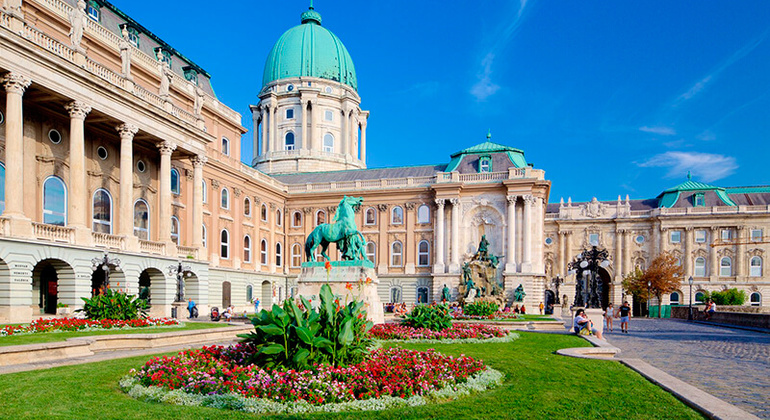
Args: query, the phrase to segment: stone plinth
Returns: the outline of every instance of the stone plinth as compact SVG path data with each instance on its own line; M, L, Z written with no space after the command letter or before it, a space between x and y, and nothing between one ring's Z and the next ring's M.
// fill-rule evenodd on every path
M599 332L603 334L604 324L604 312L602 309L592 308L585 308L586 315L593 324L594 329L598 330ZM570 322L570 328L572 328L575 314L579 309L584 309L581 307L574 307L571 309L572 313L572 319Z
M383 307L377 292L379 281L373 264L369 261L336 261L331 263L331 269L327 272L323 262L307 262L302 264L301 272L297 280L298 290L299 295L313 301L313 305L320 301L319 296L321 285L328 284L331 288L333 294L339 299L341 304L355 299L364 301L368 317L374 324L383 323L384 319ZM367 283L367 278L372 280Z

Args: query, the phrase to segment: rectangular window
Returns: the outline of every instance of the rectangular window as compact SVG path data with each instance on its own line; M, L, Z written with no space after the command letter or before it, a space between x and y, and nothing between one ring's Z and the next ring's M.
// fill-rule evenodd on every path
M88 17L92 19L93 21L98 22L100 21L100 13L99 8L95 6L92 4L88 4L86 8Z
M329 110L326 110L324 116L325 114L324 119L327 121L333 121L333 111Z
M681 232L679 231L672 231L670 234L670 242L673 243L681 243Z
M491 158L489 157L481 157L479 160L479 173L487 173L492 171Z
M693 196L693 205L696 207L705 207L705 201L704 194L702 193L698 193Z
M756 242L761 241L763 238L763 230L761 229L752 229L751 232L751 241Z
M286 109L286 117L284 117L288 120L289 119L294 119L294 109Z
M699 230L695 231L695 242L698 243L705 243L706 241L707 234L705 230Z
M197 86L198 84L198 75L197 71L190 67L186 67L182 70L184 70L184 76L186 80L192 83Z
M730 229L723 229L721 232L721 239L724 241L730 241L732 238L732 230Z
M134 28L133 27L129 27L127 28L128 34L128 39L131 44L138 48L139 46L139 35L138 31Z
M589 235L589 241L590 245L595 246L599 246L599 234L595 233L593 233Z

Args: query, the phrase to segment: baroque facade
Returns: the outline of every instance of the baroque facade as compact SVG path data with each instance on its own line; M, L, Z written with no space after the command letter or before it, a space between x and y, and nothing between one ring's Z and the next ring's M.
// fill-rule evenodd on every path
M339 39L322 26L321 15L311 9L302 14L300 25L288 30L268 55L258 104L252 106L254 166L241 164L240 139L246 132L239 115L216 98L207 72L108 2L63 0L5 0L0 11L0 149L0 322L25 322L37 315L75 309L98 288L105 275L99 260L105 251L121 262L109 266L111 286L137 293L141 287L149 287L153 314L169 316L176 287L176 267L181 260L191 267L185 279L186 295L197 302L203 315L213 306L235 305L238 310L247 310L255 297L265 306L291 295L302 262L304 239L318 223L329 222L342 195L364 196L364 205L356 220L367 240L367 255L377 265L381 301L429 302L438 298L445 283L457 293L461 264L473 254L482 234L490 240L490 253L504 255L499 272L509 292L521 283L528 294L524 303L533 309L564 274L566 265L581 248L595 242L613 252L613 265L607 274L613 300L620 300L619 279L633 264L642 265L662 249L676 251L702 291L735 285L764 297L769 292L764 264L766 246L756 237L769 229L770 191L711 187L663 194L658 200L548 204L550 185L543 171L528 164L521 150L494 143L489 136L438 165L380 169L366 169L366 134L368 111L362 110L353 60ZM701 193L705 204L687 207L687 196ZM707 247L716 238L725 239L719 247ZM567 276L563 294L575 283Z

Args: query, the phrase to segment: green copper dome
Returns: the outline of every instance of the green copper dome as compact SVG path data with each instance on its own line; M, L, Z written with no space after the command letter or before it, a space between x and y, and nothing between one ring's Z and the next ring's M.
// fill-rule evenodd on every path
M269 54L265 65L263 77L263 87L271 82L282 79L296 77L316 77L340 82L357 90L357 80L353 62L347 50L339 38L330 31L321 26L321 15L311 7L301 15L301 24L286 31L277 41Z

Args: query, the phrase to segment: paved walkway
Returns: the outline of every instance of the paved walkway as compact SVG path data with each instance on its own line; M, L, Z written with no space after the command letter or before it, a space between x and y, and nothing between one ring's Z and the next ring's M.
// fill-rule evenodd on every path
M770 419L770 334L664 319L631 319L629 334L620 334L618 322L614 332L605 331L605 338L613 345L621 349L620 358L638 358L684 381L762 418Z

